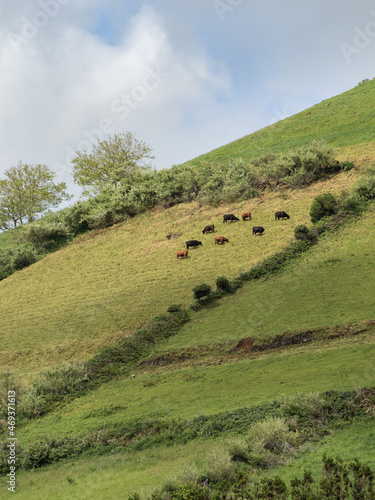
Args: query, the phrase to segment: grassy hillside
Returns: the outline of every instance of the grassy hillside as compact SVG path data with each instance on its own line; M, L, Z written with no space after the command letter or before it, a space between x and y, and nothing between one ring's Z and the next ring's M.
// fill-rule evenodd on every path
M75 444L91 441L97 447L48 466L36 470L17 470L17 496L27 499L127 499L130 492L146 494L176 475L179 469L194 461L203 469L211 451L248 421L236 411L252 412L255 404L268 409L284 396L329 391L350 391L375 384L373 361L375 353L375 259L373 250L375 207L362 217L321 238L309 251L272 278L247 283L241 288L191 315L191 319L176 335L160 343L131 372L69 402L63 400L52 412L17 428L17 438L23 450L34 446L35 457L44 447L56 450L50 440L73 439ZM233 277L283 248L294 239L294 228L300 224L310 224L309 212L312 201L319 193L349 191L362 172L351 170L299 190L283 188L248 201L209 207L183 203L168 209L157 208L111 228L88 232L58 251L0 282L0 366L18 371L25 380L31 381L39 371L73 358L90 359L100 348L128 335L174 304L191 304L193 287L204 282L214 286L217 276ZM375 81L371 81L295 116L192 161L197 165L204 161L218 162L241 156L246 160L268 151L279 151L323 139L339 148L340 159L368 163L375 158L375 143L371 136L375 120ZM324 450L375 461L372 410L355 421L335 422L312 438L317 440L326 435L325 441L307 443L283 469L266 472L271 478L276 472L288 480L303 468L310 468L316 476ZM262 351L239 348L238 340L253 338L259 345L279 335L284 338L300 332L314 336L308 341L286 347L276 344ZM200 239L204 246L189 251L189 260L176 260L175 251L182 250L187 239ZM251 210L253 221L223 224L221 215ZM214 234L202 235L203 226L212 223L216 226L216 235L225 235L230 241L223 246L214 245ZM290 220L274 221L275 210L286 210L291 216ZM262 225L267 229L261 238L251 235L252 225ZM206 434L195 435L191 426L202 429L204 419L211 419ZM11 233L0 235L0 247L11 244ZM0 478L0 498L6 498L5 481ZM183 429L180 441L174 440L176 425ZM258 467L255 476L267 474Z
M285 190L245 202L214 208L199 207L195 204L181 204L166 210L155 210L106 230L93 231L77 239L63 249L0 282L0 302L2 312L0 336L2 345L0 362L4 365L33 370L60 364L62 360L74 357L87 358L104 345L112 343L118 338L135 330L173 303L189 304L192 299L192 288L203 281L213 285L219 275L233 277L259 260L279 250L294 238L294 226L309 222L310 203L316 195L326 191L339 192L344 189L348 190L358 176L353 170L299 191ZM184 248L185 241L193 238L203 242L203 247L190 250L188 260L176 261L175 252ZM253 222L222 223L222 213L240 214L245 210L252 210ZM202 229L208 223L215 223L217 233L229 237L230 243L223 246L215 245L213 234L202 235ZM279 209L287 209L291 216L290 220L275 222L273 213ZM265 226L266 230L264 237L253 237L250 232L253 224ZM165 237L168 233L182 234L179 238L169 240Z
M188 420L200 415L212 415L273 401L284 395L308 392L322 392L330 390L352 390L365 384L375 385L375 373L365 370L371 364L375 354L374 331L355 340L333 342L328 345L320 344L303 348L290 349L257 357L252 356L234 359L222 364L212 359L200 359L201 366L194 366L194 361L174 367L144 371L140 369L135 371L135 379L127 378L104 385L92 394L81 398L56 412L19 430L18 437L24 446L28 447L40 441L67 436L85 435L97 430L138 421L183 419Z
M126 500L131 492L137 492L145 496L169 479L174 479L187 465L196 462L198 469L203 469L210 452L222 443L220 439L201 439L182 445L177 445L130 453L125 455L119 454L112 456L82 458L73 464L69 462L57 464L50 467L24 472L19 477L18 495L20 499L67 500L76 500L96 498L103 500L116 498ZM373 421L354 423L342 430L338 430L329 436L321 443L312 443L309 448L296 459L283 466L264 473L269 477L279 476L288 482L295 476L302 477L304 469L311 470L316 479L322 467L322 457L325 452L331 456L340 456L348 461L357 458L375 467L375 454L373 436ZM254 475L255 480L259 479L259 473Z
M331 389L350 389L375 382L373 370L368 370L374 353L373 328L365 327L367 333L350 339L292 349L288 353L275 351L264 356L260 354L243 358L229 357L226 363L219 365L240 338L253 336L262 340L285 331L314 329L323 326L357 322L374 319L375 303L375 262L371 249L375 235L374 214L373 210L361 220L352 224L333 237L329 236L286 272L264 282L245 285L240 291L221 300L220 305L195 313L191 322L184 326L178 335L160 344L152 356L165 357L171 350L187 354L189 346L194 347L193 356L184 363L162 367L139 368L136 378L114 381L103 386L93 393L72 403L66 408L46 417L40 422L31 423L20 435L25 444L46 437L89 432L106 424L130 421L134 419L189 418L201 413L209 414L272 400L280 393L323 391ZM209 344L213 348L200 357L201 346ZM109 415L104 409L113 409Z
M375 375L372 369L375 345L373 327L366 326L362 334L340 339L335 339L268 352L227 356L232 344L230 340L217 356L215 352L215 342L222 339L222 319L215 316L225 310L233 325L240 312L232 313L231 309L237 305L237 299L244 298L243 304L253 304L253 286L268 287L271 294L283 284L283 290L291 290L298 286L299 295L314 297L317 317L327 301L327 294L318 289L311 293L303 290L308 276L318 273L315 286L323 276L317 271L329 269L330 283L338 286L329 290L328 298L336 298L336 308L330 301L327 308L332 308L330 321L323 313L322 323L338 324L343 321L342 312L351 314L351 321L362 319L363 311L367 311L367 317L373 317L373 302L359 305L366 297L371 301L374 296L370 245L374 235L373 212L333 237L328 237L289 271L277 277L255 285L247 285L233 296L229 296L220 307L196 313L192 324L200 333L200 341L211 342L212 352L207 352L206 356L163 367L141 366L134 372L136 377L114 381L18 431L18 437L24 448L48 439L88 434L128 423L150 420L189 420L197 416L221 414L235 409L272 401L284 395L329 390L349 390L359 387L375 385ZM136 455L119 455L115 458L100 458L95 470L103 479L103 486L89 486L87 479L90 475L90 461L80 458L73 469L78 472L73 481L67 465L54 465L44 471L20 473L22 487L32 496L36 484L42 487L46 499L50 487L41 485L52 471L57 471L59 485L69 482L71 498L78 498L83 490L106 497L108 481L114 481L114 489L123 487L124 499L130 491L149 491L150 485L159 486L165 477L175 475L177 465L193 460L192 445L188 444L186 448L174 447L168 452L165 448ZM301 315L297 319L282 299L273 302L272 317L292 317L293 326L310 328L314 325L301 313L307 310L299 307ZM205 338L204 314L209 314L217 337ZM362 298L353 297L353 292L359 282L366 285ZM174 347L189 345L189 339L184 331ZM207 449L214 444L211 440L199 452L199 460L203 462ZM171 346L168 340L155 354L161 357ZM304 458L316 468L321 466L316 456ZM249 335L249 331L234 331L233 340ZM264 331L277 333L277 325L262 326ZM158 456L157 470L154 462L146 457ZM130 473L125 482L120 470ZM298 311L297 304L292 304L293 311ZM171 461L176 452L179 458ZM140 469L137 463L145 464ZM324 281L320 286L328 286Z
M372 249L375 236L374 210L359 222L345 228L334 236L322 241L304 258L303 263L299 262L282 275L259 283L250 283L237 292L235 297L229 296L223 299L224 306L196 313L194 320L183 327L179 335L170 339L159 350L175 349L221 341L235 341L242 337L254 337L263 339L284 332L373 319L375 310L375 257Z
M342 149L342 155L340 159L361 160L370 158L374 159L375 142L372 132L375 126L375 80L371 80L344 93L326 100L306 110L226 145L200 156L188 163L199 165L203 162L226 162L231 159L240 157L247 161L270 151L277 152L302 145L306 145L317 139L321 139L330 145Z

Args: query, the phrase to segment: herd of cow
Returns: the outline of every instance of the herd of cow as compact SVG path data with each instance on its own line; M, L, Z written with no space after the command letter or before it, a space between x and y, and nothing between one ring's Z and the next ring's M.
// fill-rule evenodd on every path
M201 241L195 240L190 240L185 242L186 250L176 252L176 259L185 258L185 260L188 256L188 251L190 247L196 248L199 246L203 246ZM223 217L223 223L230 222L239 221L239 218L232 214L225 214ZM260 226L254 226L252 229L252 234L256 236L257 234L261 236L265 231L264 227ZM276 211L275 214L275 220L284 219L284 218L289 219L289 215L284 211ZM202 232L203 234L215 232L215 227L213 223L204 227ZM229 242L229 240L223 236L215 236L215 245L219 244L223 245L225 242ZM247 220L251 221L251 212L245 212L241 216L243 221Z

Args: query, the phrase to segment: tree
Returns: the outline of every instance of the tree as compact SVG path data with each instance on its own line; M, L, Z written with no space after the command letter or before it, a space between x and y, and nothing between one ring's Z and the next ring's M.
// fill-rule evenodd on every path
M41 164L24 164L20 161L17 166L13 166L5 172L5 179L0 180L0 227L3 229L10 229L26 222L31 222L44 212L50 208L58 206L64 200L68 200L72 197L66 193L66 183L55 184L53 181L55 173L49 169L47 165Z
M109 136L104 140L98 139L97 144L94 145L91 153L84 151L77 151L76 156L72 159L74 180L81 186L86 186L97 187L108 183L116 185L123 179L130 178L135 174L141 171L149 170L152 165L148 162L155 157L151 155L152 149L145 142L137 140L133 133L127 132Z

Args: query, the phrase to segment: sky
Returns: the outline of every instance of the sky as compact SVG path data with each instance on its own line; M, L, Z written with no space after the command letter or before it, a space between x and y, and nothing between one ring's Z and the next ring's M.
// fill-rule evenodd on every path
M352 88L364 79L375 77L375 3L371 0L175 0L135 1L129 0L0 0L0 179L7 169L19 162L47 164L56 174L56 182L66 182L69 192L78 197L81 189L73 183L71 160L79 149L89 150L97 141L115 133L130 131L153 148L155 169L166 168L189 160Z

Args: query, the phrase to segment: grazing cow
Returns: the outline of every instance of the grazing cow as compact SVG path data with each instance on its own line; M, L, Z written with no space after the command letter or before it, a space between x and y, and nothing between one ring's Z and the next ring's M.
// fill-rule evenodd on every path
M251 219L251 212L244 212L242 215L242 220L245 221L248 217L249 222Z
M277 211L279 212L275 212L275 220L279 220L281 217L281 219L285 218L288 219L290 218L288 214L284 211Z
M204 235L207 232L214 232L214 225L207 225L202 232Z
M186 250L184 251L177 251L176 254L176 258L179 259L181 257L185 259L187 259L188 255L188 251Z
M215 236L215 245L218 244L224 244L224 242L228 242L230 241L226 238L222 236Z
M254 226L252 230L252 234L255 235L260 234L258 235L262 235L262 233L266 230L263 227L259 226Z
M227 214L223 216L223 223L227 222L228 221L232 222L235 221L239 221L239 219L235 216L232 214Z
M186 247L188 251L189 247L193 247L196 248L201 245L202 246L203 246L201 242L196 240L188 240L190 241L186 241Z

